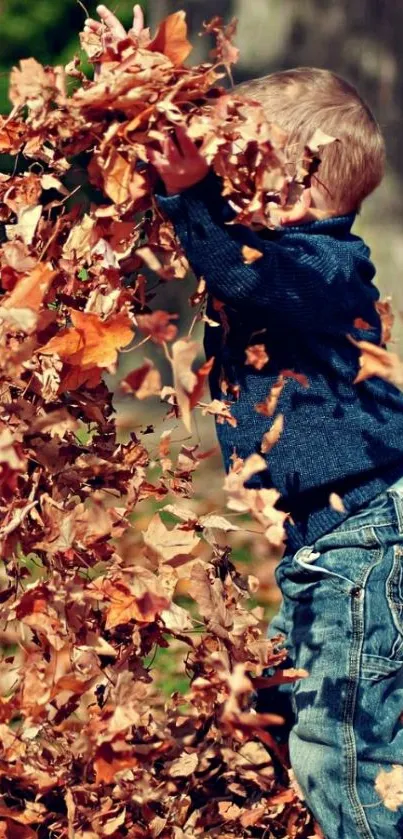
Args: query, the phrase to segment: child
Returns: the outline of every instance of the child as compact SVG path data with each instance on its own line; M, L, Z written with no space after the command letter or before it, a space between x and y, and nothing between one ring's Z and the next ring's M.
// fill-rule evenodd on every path
M206 355L216 357L211 379L212 398L234 400L231 409L239 424L216 426L227 470L234 452L243 459L260 449L262 438L273 420L256 411L256 405L265 401L282 370L292 370L308 378L308 389L290 377L280 394L277 409L284 417L284 432L268 457L266 472L255 477L250 485L274 487L281 493L283 508L292 514L286 554L276 573L285 603L271 630L286 633L293 666L309 671L293 688L295 721L290 737L290 761L306 799L328 839L396 839L403 834L403 809L385 809L374 787L379 772L403 764L403 731L400 716L403 710L403 479L403 404L403 396L395 387L376 376L354 385L359 368L359 350L347 337L382 344L381 322L375 305L379 295L372 282L375 273L367 246L350 231L362 203L381 181L384 167L384 142L376 121L353 87L328 71L302 68L279 73L241 86L237 92L261 102L269 118L287 132L296 157L317 128L340 141L324 148L322 165L309 193L311 208L321 210L321 220L311 221L310 211L302 207L299 224L258 233L240 225L225 224L231 215L221 195L220 184L188 137L179 130L177 146L170 139L152 161L165 184L166 195L157 200L173 224L196 275L204 277L210 294L224 303L229 331L207 327ZM269 361L260 371L245 365L245 349L264 342ZM244 244L263 252L262 258L247 266L241 253ZM341 499L334 510L328 500L334 492Z

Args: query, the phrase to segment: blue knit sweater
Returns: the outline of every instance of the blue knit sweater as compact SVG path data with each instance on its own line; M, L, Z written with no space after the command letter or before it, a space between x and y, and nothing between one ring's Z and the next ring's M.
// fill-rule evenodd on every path
M403 394L392 385L376 377L354 385L359 367L359 351L346 336L381 344L381 323L374 304L380 296L372 281L375 273L366 244L351 232L354 215L258 233L242 225L228 224L232 213L221 195L220 183L211 173L204 181L180 195L157 198L160 205L173 224L195 274L205 278L210 296L209 316L217 322L217 312L212 310L213 296L225 304L226 327L206 327L205 342L206 356L216 358L210 380L212 397L231 402L231 410L238 427L217 423L217 433L227 471L234 451L243 458L260 451L262 438L274 420L256 411L256 404L264 402L283 369L306 375L310 387L288 377L275 412L284 414L284 429L279 441L267 456L267 470L253 477L247 486L274 487L282 494L279 506L291 513L294 524L288 527L288 550L312 543L403 475ZM245 349L254 344L264 344L270 361L259 371L245 364ZM250 265L245 264L242 248L245 244L264 254ZM329 505L329 496L335 491L343 500L345 512L338 512ZM371 327L360 329L353 324L358 317ZM223 380L236 387L225 392L221 389Z

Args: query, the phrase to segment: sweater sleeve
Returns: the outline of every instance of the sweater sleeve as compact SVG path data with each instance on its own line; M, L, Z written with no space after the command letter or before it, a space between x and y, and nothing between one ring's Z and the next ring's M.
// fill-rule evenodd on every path
M358 302L351 281L356 265L345 244L326 236L307 235L302 228L287 229L286 244L263 238L242 224L228 224L233 215L226 201L222 198L220 181L210 173L205 180L180 195L157 197L158 204L170 219L194 272L205 279L209 292L223 302L237 309L264 309L304 330L318 327L318 319L330 320L331 330L351 321ZM249 265L245 263L242 248L246 245L262 252L262 257ZM321 325L326 330L326 324L322 320Z

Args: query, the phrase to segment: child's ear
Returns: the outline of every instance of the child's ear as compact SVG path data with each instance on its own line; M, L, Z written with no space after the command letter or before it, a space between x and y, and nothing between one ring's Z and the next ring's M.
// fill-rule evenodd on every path
M282 226L298 224L311 219L310 212L313 202L311 190L310 188L308 189L304 189L298 202L289 210L281 210L279 216L280 214L279 222Z

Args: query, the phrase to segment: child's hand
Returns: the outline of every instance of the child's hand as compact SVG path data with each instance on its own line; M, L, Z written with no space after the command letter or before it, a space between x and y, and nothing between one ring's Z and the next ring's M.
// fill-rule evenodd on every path
M168 195L179 193L189 188L204 179L209 170L209 166L199 151L197 147L189 137L184 129L178 126L175 130L176 142L171 138L166 138L162 146L162 152L150 151L149 159L159 174L164 183Z
M88 32L92 32L102 37L106 46L115 44L129 36L139 37L144 28L144 15L140 6L136 4L133 9L133 23L132 27L127 33L123 26L115 15L104 5L97 6L97 12L101 20L101 22L89 18L85 21L84 30Z

